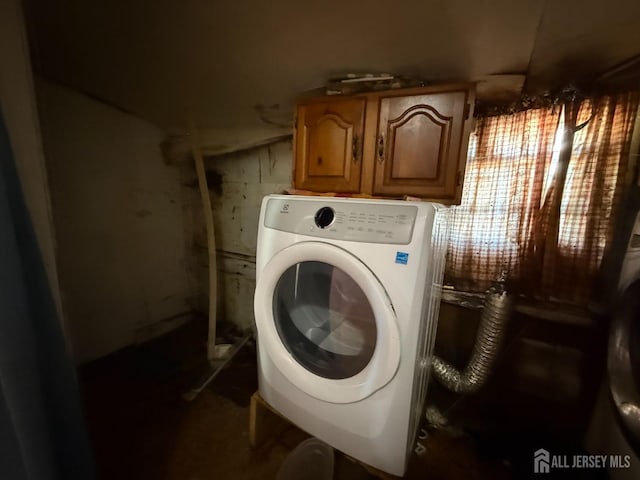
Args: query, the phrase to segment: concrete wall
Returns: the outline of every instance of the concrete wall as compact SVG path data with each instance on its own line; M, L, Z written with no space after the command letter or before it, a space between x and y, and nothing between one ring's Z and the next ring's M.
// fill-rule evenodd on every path
M160 148L165 133L151 124L71 90L42 81L37 86L59 249L59 266L63 301L68 317L68 325L74 356L78 362L85 362L102 356L135 342L147 339L177 325L192 308L192 291L187 272L186 248L182 208L182 173L179 167L170 167L164 164Z
M46 167L44 159L29 54L20 2L16 0L0 1L0 61L2 65L0 72L0 95L2 114L7 127L17 167L26 201L47 272L49 283L60 318L63 318L55 256L55 238L51 210Z
M255 258L259 211L262 198L267 194L280 193L291 185L292 160L292 148L290 140L242 152L206 159L206 167L214 217L216 234L218 271L218 319L235 324L241 330L249 330L253 323L253 297L255 286ZM195 214L193 220L195 226L193 230L194 245L199 261L194 273L199 289L198 309L206 313L207 297L207 267L206 234L202 220L200 206L193 202Z

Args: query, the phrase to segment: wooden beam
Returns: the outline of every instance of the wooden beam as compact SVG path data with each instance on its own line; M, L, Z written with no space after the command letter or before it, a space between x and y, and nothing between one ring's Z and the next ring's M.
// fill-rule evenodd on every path
M209 265L209 297L208 326L207 357L210 362L217 358L216 343L217 281L217 270L215 233L211 203L204 165L203 156L200 147L200 141L198 131L193 121L191 121L189 126L190 132L191 150L195 165L206 227Z
M249 442L252 447L258 448L265 444L270 438L279 437L291 424L261 398L259 392L255 392L251 397L250 406L249 431Z
M289 140L293 137L293 133L281 133L237 142L231 142L228 144L209 144L200 137L199 138L200 143L199 148L204 159L213 158L234 153L247 151L266 146L283 141ZM191 161L193 152L193 148L191 142L192 135L172 135L167 137L161 146L165 163L172 165L182 164Z

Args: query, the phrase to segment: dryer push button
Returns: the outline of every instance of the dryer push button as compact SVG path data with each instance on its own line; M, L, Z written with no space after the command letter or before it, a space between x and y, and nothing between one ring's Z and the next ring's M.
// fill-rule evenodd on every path
M317 226L322 229L326 228L332 224L334 220L335 214L334 210L330 207L321 207L316 213L314 218Z

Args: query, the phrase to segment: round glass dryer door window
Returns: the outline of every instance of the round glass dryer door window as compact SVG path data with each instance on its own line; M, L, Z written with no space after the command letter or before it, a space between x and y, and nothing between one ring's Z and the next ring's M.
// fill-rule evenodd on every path
M377 332L375 316L366 295L351 277L335 266L317 261L305 261L295 264L286 270L276 285L273 298L273 311L276 328L282 342L297 362L316 375L331 379L342 379L352 377L364 369L370 361L375 349Z

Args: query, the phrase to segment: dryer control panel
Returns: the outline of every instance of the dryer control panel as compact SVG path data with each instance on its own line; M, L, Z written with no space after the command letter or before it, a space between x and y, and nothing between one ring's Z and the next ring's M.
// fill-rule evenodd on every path
M359 202L355 200L346 202L333 202L328 198L326 202L312 201L292 197L291 199L273 198L268 200L264 221L265 227L287 232L337 240L391 244L410 244L418 209L415 205L386 205L379 202L373 203Z

